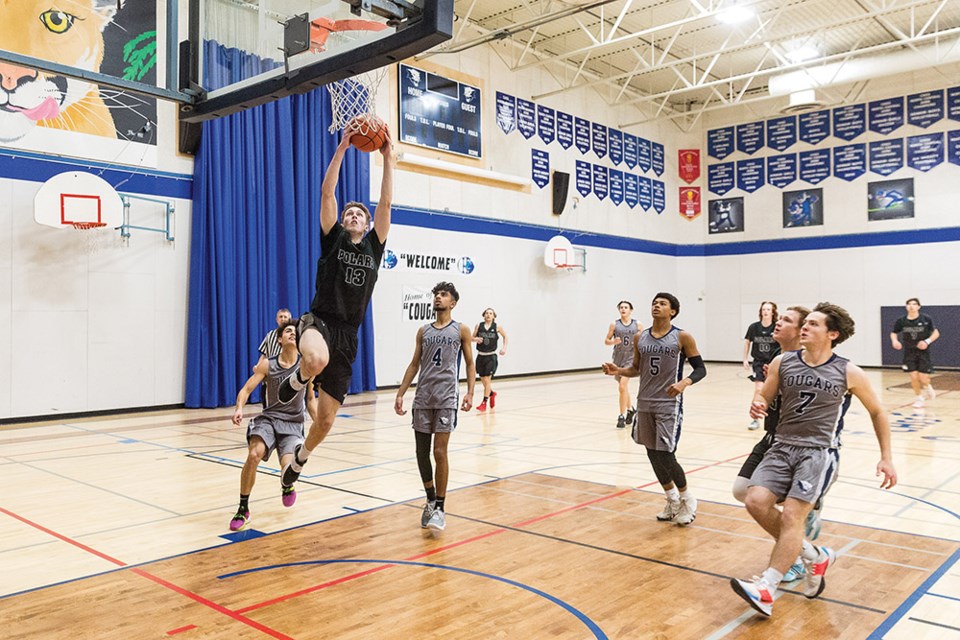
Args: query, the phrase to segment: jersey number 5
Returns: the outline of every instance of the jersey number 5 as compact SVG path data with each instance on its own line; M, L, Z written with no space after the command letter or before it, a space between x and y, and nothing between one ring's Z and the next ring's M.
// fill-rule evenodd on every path
M658 375L660 370L659 364L660 356L654 356L650 358L650 375L654 376Z

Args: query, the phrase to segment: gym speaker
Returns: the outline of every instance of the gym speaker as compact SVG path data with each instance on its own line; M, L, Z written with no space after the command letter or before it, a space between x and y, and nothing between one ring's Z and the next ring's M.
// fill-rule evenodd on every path
M570 177L569 173L554 171L552 175L553 180L552 199L552 211L554 215L560 215L563 211L566 204Z

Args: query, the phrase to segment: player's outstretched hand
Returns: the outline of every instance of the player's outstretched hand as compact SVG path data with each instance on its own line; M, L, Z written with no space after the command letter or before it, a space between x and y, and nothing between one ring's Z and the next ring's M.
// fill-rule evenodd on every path
M607 362L602 364L602 369L605 374L611 376L617 375L619 368L618 366L612 363Z
M767 417L767 407L766 403L759 401L755 401L751 403L749 411L749 416L753 419L759 419Z
M506 349L504 348L499 351L499 355L504 356L506 355Z
M897 483L897 474L893 464L891 461L881 459L877 466L876 473L877 478L883 474L883 481L881 485L881 489L889 489L894 487Z
M242 408L238 408L235 412L232 419L233 424L238 426L241 424L243 417L243 412Z
M395 411L397 415L405 415L406 411L403 407L403 396L398 395L395 400Z
M383 145L380 149L380 152L385 159L391 158L394 150L392 136L388 126L385 122L382 124L385 134L385 141Z

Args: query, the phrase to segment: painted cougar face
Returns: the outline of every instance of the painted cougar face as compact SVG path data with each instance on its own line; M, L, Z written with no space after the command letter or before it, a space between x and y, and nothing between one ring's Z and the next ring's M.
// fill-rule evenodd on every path
M99 71L104 51L103 32L117 11L117 0L0 0L0 44L9 51L91 71ZM39 123L44 126L94 133L113 129L113 122L100 97L97 85L0 61L0 142L16 141L31 131Z

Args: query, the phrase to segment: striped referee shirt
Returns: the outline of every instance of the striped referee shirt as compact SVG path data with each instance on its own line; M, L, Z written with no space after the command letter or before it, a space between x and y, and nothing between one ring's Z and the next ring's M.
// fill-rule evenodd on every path
M277 328L268 332L263 339L259 347L259 351L265 358L278 357L281 351L281 346L279 342Z

